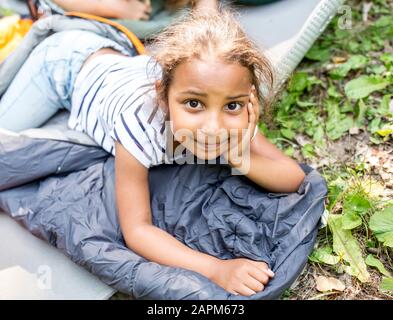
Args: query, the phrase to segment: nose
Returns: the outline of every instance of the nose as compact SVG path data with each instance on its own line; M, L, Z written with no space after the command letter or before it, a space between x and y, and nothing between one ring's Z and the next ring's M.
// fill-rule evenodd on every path
M201 127L201 131L204 136L209 137L215 137L220 135L221 129L221 125L219 117L220 116L216 113L209 113L205 118Z
M206 115L200 128L200 133L198 139L200 141L204 141L204 143L212 144L217 143L222 143L226 138L226 132L222 125L222 121L219 114L215 112L211 112Z

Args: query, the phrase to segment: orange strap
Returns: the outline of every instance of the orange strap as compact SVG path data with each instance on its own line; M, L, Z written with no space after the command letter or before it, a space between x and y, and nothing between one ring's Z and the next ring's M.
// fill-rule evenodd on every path
M120 31L124 33L127 37L133 44L138 54L145 54L145 48L144 46L137 36L132 32L122 25L116 22L102 17L84 13L76 12L66 12L65 15L67 16L71 16L78 17L86 19L94 20L108 24L116 28Z

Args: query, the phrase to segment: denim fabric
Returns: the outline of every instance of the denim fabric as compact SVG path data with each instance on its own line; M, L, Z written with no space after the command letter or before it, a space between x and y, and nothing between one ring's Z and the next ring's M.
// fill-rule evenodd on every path
M40 127L60 109L71 110L71 100L74 82L86 58L93 53L102 48L109 47L119 51L126 55L131 55L128 51L114 41L100 36L92 32L79 30L68 30L55 33L48 37L36 46L18 72L0 101L0 127L17 132L30 128Z

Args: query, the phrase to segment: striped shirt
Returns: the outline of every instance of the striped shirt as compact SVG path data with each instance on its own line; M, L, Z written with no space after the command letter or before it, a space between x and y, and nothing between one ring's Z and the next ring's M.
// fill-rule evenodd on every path
M167 141L173 136L169 127L165 125L165 113L155 101L156 92L154 85L155 81L161 77L161 67L152 57L145 55L130 57L111 54L105 54L95 58L85 65L76 78L73 91L71 112L68 122L69 128L86 133L92 138L105 150L115 156L114 142L117 141L141 163L147 168L181 158L184 154L174 158L166 154Z

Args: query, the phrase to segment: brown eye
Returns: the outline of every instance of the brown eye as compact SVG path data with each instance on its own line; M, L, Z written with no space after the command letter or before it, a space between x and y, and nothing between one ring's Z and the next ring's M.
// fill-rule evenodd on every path
M190 100L185 103L188 104L188 106L194 109L198 107L199 103L199 101L195 100Z
M241 104L237 102L232 102L228 104L227 105L228 110L233 111L237 111L241 109L242 108L242 104Z

